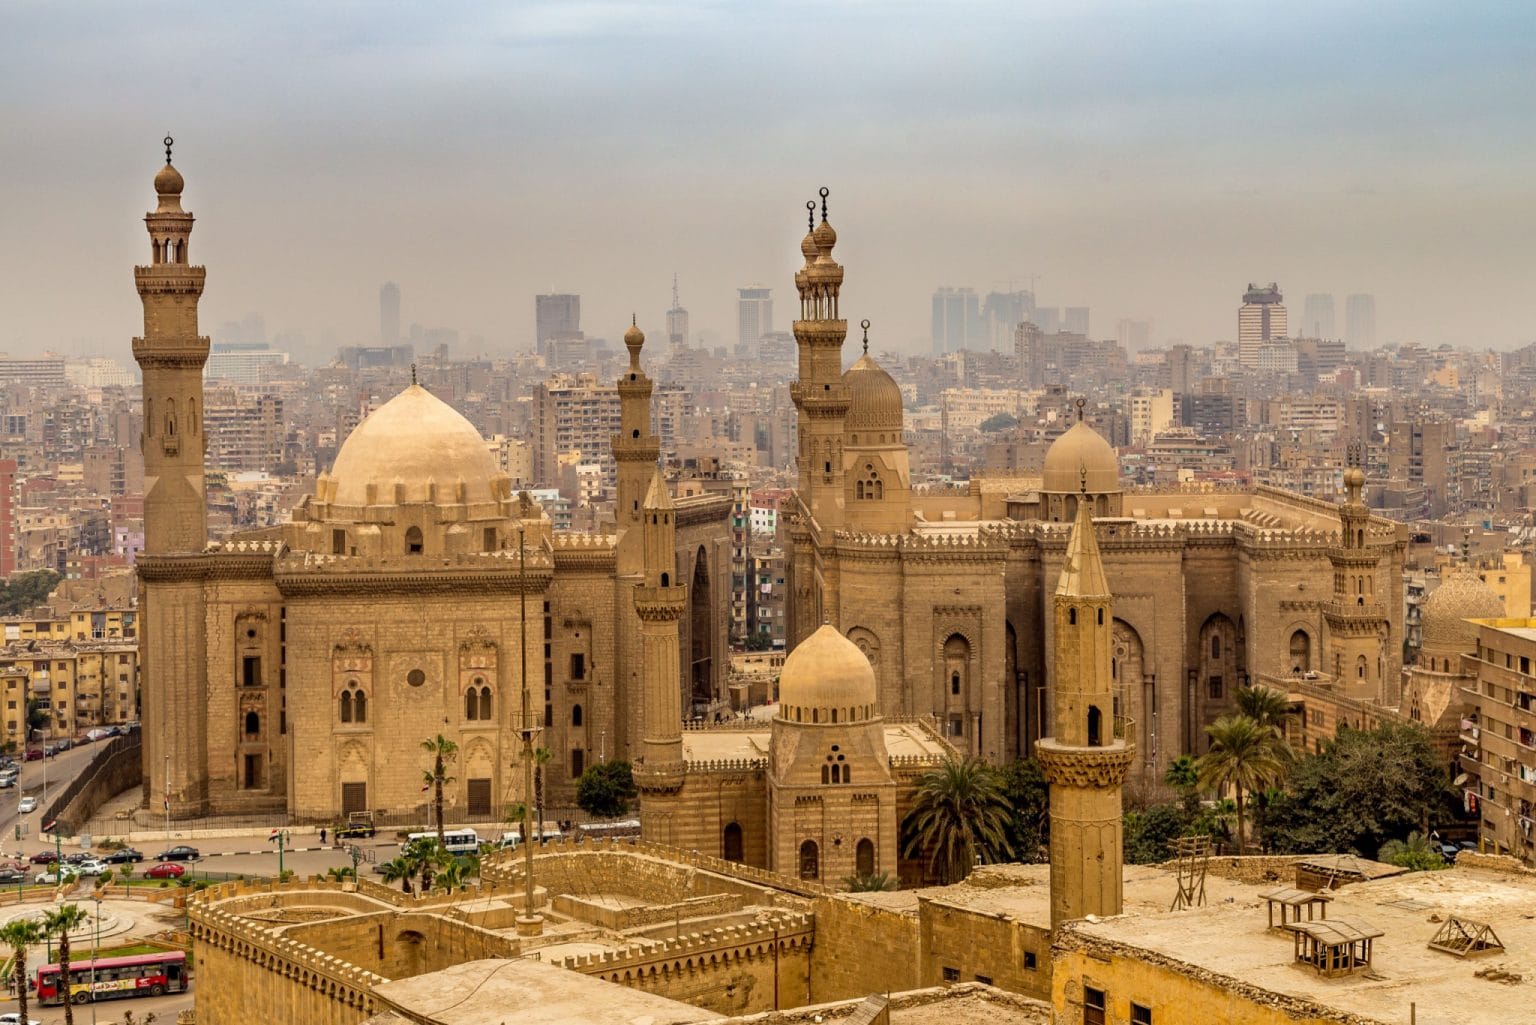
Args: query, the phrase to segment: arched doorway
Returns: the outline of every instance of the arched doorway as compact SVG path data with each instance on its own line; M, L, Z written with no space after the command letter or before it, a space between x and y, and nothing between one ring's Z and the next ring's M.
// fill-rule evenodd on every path
M1297 629L1292 634L1289 643L1289 656L1292 674L1300 675L1312 670L1311 655L1311 639L1305 630Z
M972 746L964 739L969 735L967 722L971 692L971 644L962 634L954 633L945 640L942 650L942 697L940 706L943 710L945 732L955 746L968 752Z
M743 833L740 824L733 821L724 827L722 842L722 854L723 860L731 862L744 862Z
M861 879L867 878L875 874L875 846L872 840L868 838L861 838L856 846L856 875Z
M691 677L691 708L694 715L703 715L715 701L713 657L714 632L711 605L711 585L709 561L705 546L700 545L697 551L689 593L689 632Z
M819 879L819 847L816 841L808 839L800 845L799 854L799 878L807 880L814 880Z

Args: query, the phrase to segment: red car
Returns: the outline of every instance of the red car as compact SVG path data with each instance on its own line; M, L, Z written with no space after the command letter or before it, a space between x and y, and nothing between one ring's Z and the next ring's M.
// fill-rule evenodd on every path
M53 851L46 850L35 854L30 857L30 862L35 865L45 865L55 863L58 859L57 854Z
M185 874L185 867L178 863L166 862L155 865L144 872L144 878L163 879L180 878Z
M36 761L44 759L44 751L40 748L28 748L25 753L25 761Z

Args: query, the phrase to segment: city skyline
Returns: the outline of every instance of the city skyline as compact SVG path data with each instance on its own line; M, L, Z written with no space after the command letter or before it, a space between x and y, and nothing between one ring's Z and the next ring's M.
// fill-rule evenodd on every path
M3 182L18 203L3 269L14 292L0 349L21 353L53 348L125 357L137 306L119 268L143 254L133 207L147 157L170 129L191 204L213 225L195 255L221 268L206 301L210 326L260 311L274 332L302 331L312 352L376 338L380 282L400 282L403 323L452 327L493 354L529 345L528 297L557 289L583 295L591 334L615 341L633 312L660 336L674 271L689 297L693 335L730 345L736 288L747 281L787 290L805 201L826 184L848 256L860 266L843 293L849 314L872 319L876 345L914 353L929 348L930 295L946 283L998 291L1033 277L1043 305L1091 307L1101 336L1122 318L1155 322L1152 343L1234 341L1230 296L1248 280L1278 281L1290 293L1374 294L1377 341L1510 348L1523 343L1521 242L1536 226L1536 152L1521 142L1519 99L1534 18L1522 9L1292 7L1283 19L1218 4L1122 11L1116 5L905 7L882 19L856 4L763 19L736 5L532 4L510 11L469 3L436 13L321 11L301 37L279 13L167 6L156 13L89 3L64 11L34 3L16 13L1 79L12 97L0 121L31 155L8 163ZM1022 58L1017 39L1048 40Z

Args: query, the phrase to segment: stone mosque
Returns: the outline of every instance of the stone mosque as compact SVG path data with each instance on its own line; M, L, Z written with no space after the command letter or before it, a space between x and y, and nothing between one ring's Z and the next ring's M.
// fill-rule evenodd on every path
M619 382L617 522L611 535L556 534L537 505L512 491L473 426L414 382L360 423L287 525L212 545L206 539L199 404L207 340L196 333L204 270L187 261L192 218L179 204L184 182L167 157L155 181L160 207L147 217L154 261L135 269L146 325L133 350L144 372L146 495L143 583L147 794L179 816L269 811L318 822L363 809L407 815L421 804L419 741L441 731L461 748L449 815L487 816L520 793L521 679L534 680L532 714L553 757L552 792L562 796L592 759L632 759L646 839L815 881L900 870L898 828L920 773L956 753L996 762L1036 754L1061 797L1060 842L1089 851L1118 851L1120 784L1156 783L1174 757L1204 750L1204 727L1233 708L1238 690L1261 677L1295 678L1353 701L1398 704L1403 610L1391 596L1405 546L1394 524L1370 517L1358 498L1364 475L1352 467L1342 507L1273 489L1126 491L1113 449L1081 416L1049 449L1040 479L974 479L964 493L912 488L900 388L866 351L842 369L841 268L825 196L800 249L798 342L798 488L789 513L790 646L772 719L684 728L684 703L724 695L727 498L673 498L660 473L639 329L624 335L631 362ZM1075 901L1109 908L1119 896L1074 884Z

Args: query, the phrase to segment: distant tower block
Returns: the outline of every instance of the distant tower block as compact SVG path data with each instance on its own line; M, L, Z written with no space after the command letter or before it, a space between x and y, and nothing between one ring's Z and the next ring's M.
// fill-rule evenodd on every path
M1036 744L1035 751L1050 785L1051 927L1089 915L1112 916L1122 912L1122 784L1135 753L1130 730L1116 728L1111 661L1113 621L1112 601L1095 536L1086 487L1087 469L1054 599L1054 674L1052 680L1053 733Z

